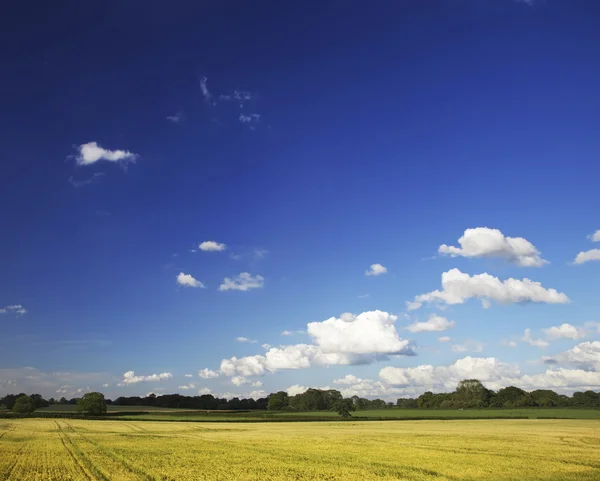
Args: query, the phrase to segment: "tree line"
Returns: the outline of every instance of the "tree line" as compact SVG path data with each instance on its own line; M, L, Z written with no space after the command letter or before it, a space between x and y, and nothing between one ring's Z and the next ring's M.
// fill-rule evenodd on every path
M495 391L486 388L479 380L473 379L460 381L455 391L448 393L433 393L429 390L416 398L398 398L396 405L401 408L426 408L449 409L484 408L516 408L539 407L566 407L589 408L600 408L600 393L589 390L584 392L574 392L572 396L562 395L547 389L540 389L528 392L517 387L511 386Z
M336 411L343 416L349 416L350 412L370 409L399 408L443 409L555 407L600 408L600 393L589 390L584 392L576 392L571 396L559 394L551 390L541 389L528 392L517 387L511 386L495 391L486 388L478 379L468 379L459 382L455 391L447 393L434 393L429 390L416 398L399 398L396 404L379 399L372 400L356 396L344 398L340 391L333 389L325 390L310 388L304 392L290 396L286 391L279 391L259 399L235 397L231 399L219 398L209 394L194 396L188 396L177 394L119 397L115 400L105 399L101 393L88 393L80 398L44 399L39 393L28 396L24 393L7 395L0 399L0 407L22 413L32 412L37 409L56 404L74 404L81 411L93 414L105 414L108 405L131 406L141 406L198 410L264 410L289 412Z

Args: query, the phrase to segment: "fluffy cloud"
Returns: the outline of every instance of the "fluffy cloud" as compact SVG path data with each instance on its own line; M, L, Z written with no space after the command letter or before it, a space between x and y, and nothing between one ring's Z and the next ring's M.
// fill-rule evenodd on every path
M474 352L481 352L484 346L481 342L471 339L467 339L461 344L455 344L451 346L452 351L457 353Z
M289 396L294 396L298 394L302 394L308 390L308 387L303 386L299 385L296 384L289 387L285 390L287 392Z
M172 373L168 372L157 374L153 374L145 376L136 376L133 370L124 373L123 380L116 386L123 386L142 382L155 381L159 381L169 379L172 377Z
M583 342L572 348L549 358L545 358L546 363L549 360L555 363L573 366L583 370L600 372L600 341L593 341L589 342Z
M104 160L112 162L122 162L135 161L137 155L129 151L119 150L110 150L102 148L95 142L90 142L85 144L81 144L78 148L79 154L76 158L77 163L80 165L88 165L93 164L101 160Z
M213 251L223 251L227 248L226 244L215 242L217 241L205 241L199 244L199 249L206 252Z
M368 364L383 359L387 359L387 355L414 355L407 341L400 338L394 325L398 317L382 311L372 311L356 315L346 313L337 318L333 317L322 322L309 323L307 327L314 344L299 344L276 347L265 345L266 352L262 354L242 357L234 357L222 360L219 373L229 377L240 376L246 377L263 375L289 369L304 369L315 366Z
M464 303L467 299L476 298L486 302L493 300L502 304L507 304L531 302L544 303L566 303L570 300L564 293L560 293L554 289L546 289L539 283L526 278L522 280L510 278L503 281L486 273L472 276L461 272L458 268L442 273L442 290L437 290L424 294L415 297L412 302L407 302L407 309L412 310L418 309L426 302L439 302L452 305Z
M174 115L168 116L166 118L167 120L173 123L177 123L181 122L184 118L184 116L182 112L179 112Z
M240 113L238 119L242 124L248 125L253 131L259 123L260 121L260 114L253 113L251 114L246 114Z
M451 337L447 336L441 336L443 337L439 337L438 340L440 342L450 342L452 340Z
M312 322L307 324L307 332L313 338L313 342L325 353L374 354L406 354L410 352L409 341L401 339L395 327L397 316L377 310L364 312L356 316L349 313L342 314L339 319L333 317L322 322Z
M428 321L422 322L414 322L405 328L411 332L433 332L444 331L451 328L455 325L455 321L450 321L444 317L436 315L431 315Z
M591 249L591 250L579 252L574 261L575 264L581 264L592 261L600 261L600 249Z
M531 331L532 330L528 328L524 330L524 334L522 338L522 341L530 345L531 346L542 348L542 349L548 347L549 343L546 341L542 339L536 339L532 338Z
M438 252L444 255L449 255L453 257L460 256L469 258L488 257L498 257L503 258L519 266L526 267L540 267L549 262L540 257L540 253L535 246L525 239L520 237L505 237L503 233L497 229L492 229L485 227L479 227L472 229L466 229L462 237L457 240L461 247L449 246L444 244L439 247Z
M423 390L444 391L454 389L460 380L467 379L478 379L494 389L504 386L503 380L516 378L520 374L518 367L500 362L494 358L480 358L468 356L448 366L439 366L425 365L409 368L387 367L380 370L379 377L384 383L394 386L417 386Z
M206 368L202 370L199 370L198 373L199 377L205 379L209 379L219 377L219 373Z
M237 337L236 340L237 342L244 343L256 343L259 341L255 340L252 340L248 338L244 337Z
M563 323L562 325L548 328L542 330L545 334L547 339L551 340L562 339L569 339L576 340L581 339L585 336L585 332L583 329L579 328L567 323Z
M177 283L185 287L203 288L205 287L203 283L195 279L192 275L188 274L184 274L183 272L180 272L177 277Z
M581 264L592 261L596 261L600 260L600 249L591 249L591 250L579 252L574 261L575 264ZM587 237L593 242L600 242L600 230L597 231Z
M249 383L249 382L245 377L241 376L234 376L231 378L231 382L233 385L240 386Z
M0 309L0 314L13 313L19 315L23 315L28 312L27 311L22 305L8 305Z
M247 291L251 289L260 288L264 287L264 278L259 275L253 277L250 273L246 272L242 272L242 273L232 279L227 277L226 277L223 282L219 287L219 291L237 290L242 291Z
M195 384L191 383L186 385L180 386L178 386L179 389L186 390L196 389L196 388Z
M369 269L366 270L365 273L366 276L376 276L387 273L387 268L380 264L377 263L375 264L370 265Z

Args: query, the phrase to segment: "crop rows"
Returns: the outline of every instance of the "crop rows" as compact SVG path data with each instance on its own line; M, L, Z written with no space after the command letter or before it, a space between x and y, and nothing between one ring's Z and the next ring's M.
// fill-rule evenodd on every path
M376 422L260 424L173 423L24 419L0 423L0 481L135 480L157 481L220 480L407 480L572 480L583 481L600 479L600 422L593 420L420 421L397 423Z

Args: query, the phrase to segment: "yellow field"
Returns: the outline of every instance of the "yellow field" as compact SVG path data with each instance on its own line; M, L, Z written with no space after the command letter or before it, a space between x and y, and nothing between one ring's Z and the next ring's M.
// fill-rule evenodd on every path
M513 420L291 423L221 424L27 419L23 420L0 420L0 480L30 481L73 480L329 480L516 480L600 480L600 420Z

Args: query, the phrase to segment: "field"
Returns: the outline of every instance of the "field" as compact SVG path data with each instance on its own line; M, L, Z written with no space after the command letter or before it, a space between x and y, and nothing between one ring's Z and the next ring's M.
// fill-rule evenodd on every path
M600 420L490 420L316 423L254 423L250 424L106 421L24 419L20 420L0 420L0 481L129 480L350 480L528 480L595 481L600 479Z

